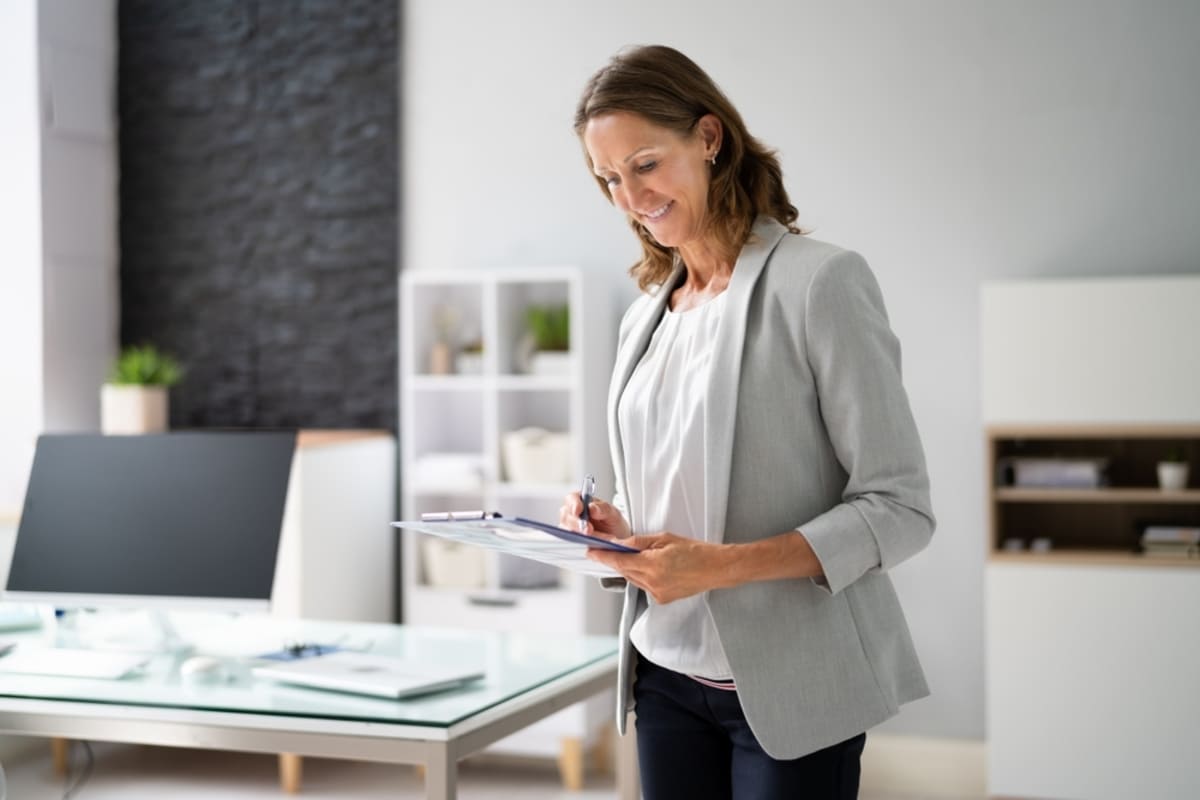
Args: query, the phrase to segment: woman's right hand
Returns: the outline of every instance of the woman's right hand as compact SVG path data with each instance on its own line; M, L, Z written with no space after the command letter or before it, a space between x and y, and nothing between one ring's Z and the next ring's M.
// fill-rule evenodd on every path
M589 522L581 529L579 517L583 506L580 492L572 492L566 496L560 510L559 526L565 529L606 538L627 538L632 533L627 522L615 506L599 498L593 497L589 505Z

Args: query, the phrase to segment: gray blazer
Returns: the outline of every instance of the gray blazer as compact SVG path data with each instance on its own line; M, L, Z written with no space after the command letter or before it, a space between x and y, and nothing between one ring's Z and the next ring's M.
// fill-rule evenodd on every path
M758 582L706 593L706 599L730 665L748 723L766 752L777 759L796 758L854 736L895 714L901 704L929 694L888 570L926 547L934 528L924 456L901 379L899 343L889 328L880 289L860 255L789 232L773 219L759 217L730 278L707 395L705 531L686 532L729 543L754 541L797 528L803 532L823 566L824 578ZM616 477L615 502L628 519L624 498L641 488L627 486L616 406L660 319L670 292L665 288L638 298L624 315L608 402L610 441ZM621 645L617 721L622 734L631 701L633 651L629 637L642 590L626 585L620 628ZM636 518L628 520L636 533L647 533ZM676 286L682 265L663 286Z

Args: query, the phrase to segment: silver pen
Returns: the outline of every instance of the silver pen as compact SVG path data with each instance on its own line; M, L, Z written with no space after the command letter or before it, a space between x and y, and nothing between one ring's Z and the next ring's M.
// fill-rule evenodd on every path
M581 490L582 510L579 516L579 531L585 534L589 519L589 506L595 492L595 480L593 475L589 474L584 477Z

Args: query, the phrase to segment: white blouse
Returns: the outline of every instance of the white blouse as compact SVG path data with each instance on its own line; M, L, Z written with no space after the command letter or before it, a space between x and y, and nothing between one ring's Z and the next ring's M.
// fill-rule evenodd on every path
M630 494L626 499L633 532L641 535L667 531L694 538L704 537L705 480L705 395L718 324L725 305L725 292L699 306L683 312L666 311L620 398L618 416ZM647 598L631 630L631 641L639 653L657 665L685 674L721 680L733 677L706 602L704 593L661 605Z

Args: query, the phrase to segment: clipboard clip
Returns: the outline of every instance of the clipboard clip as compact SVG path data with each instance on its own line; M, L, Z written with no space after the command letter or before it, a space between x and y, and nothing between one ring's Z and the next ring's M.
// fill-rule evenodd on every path
M438 512L421 513L421 522L448 522L478 520L495 519L501 518L501 514L497 512L488 512L480 510L468 510L464 511Z

